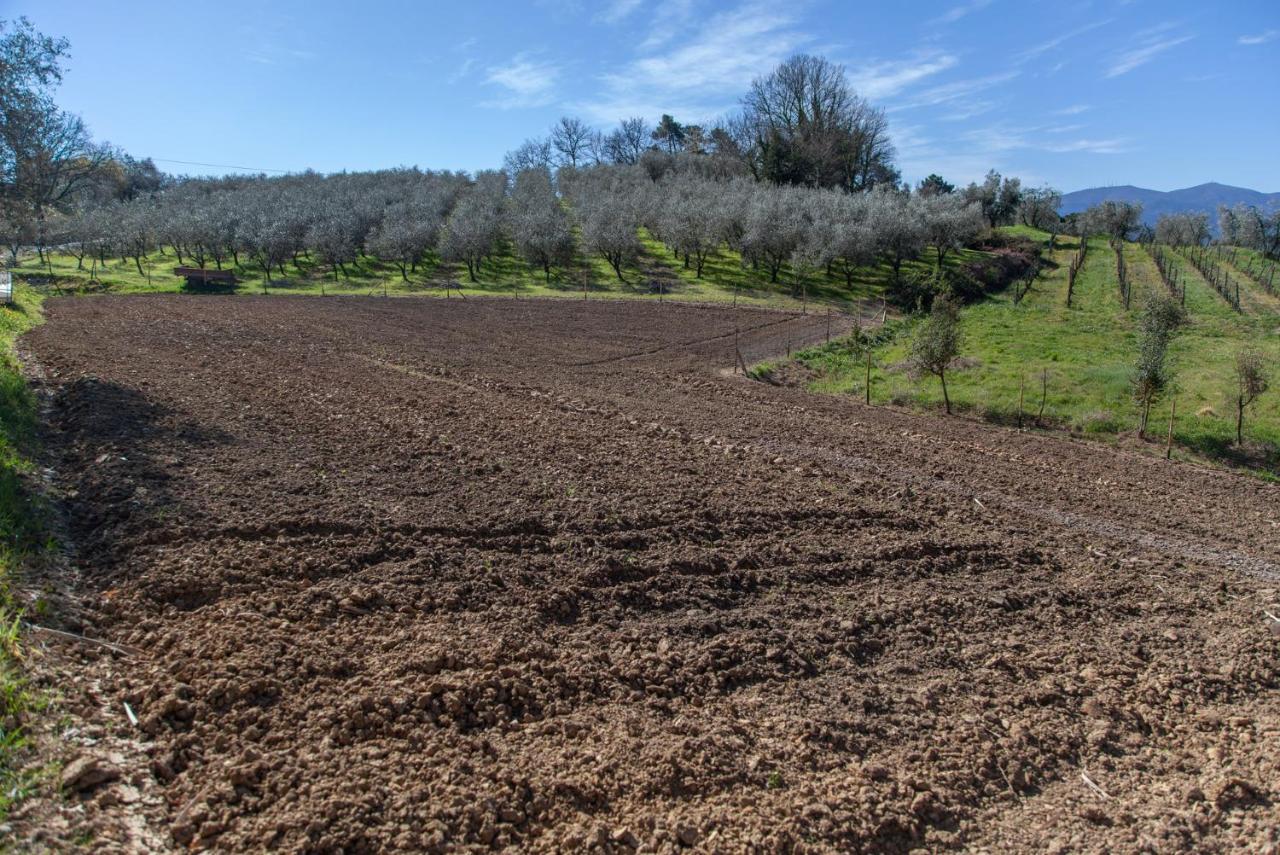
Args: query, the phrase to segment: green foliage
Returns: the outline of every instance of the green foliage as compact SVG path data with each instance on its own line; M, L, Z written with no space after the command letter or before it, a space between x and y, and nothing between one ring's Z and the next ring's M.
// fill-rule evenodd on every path
M10 806L29 789L31 782L19 771L18 756L27 743L23 727L25 718L38 704L27 686L21 666L20 610L11 589L24 563L46 548L47 533L41 510L27 488L25 479L34 469L36 413L35 399L26 384L13 353L13 343L17 336L40 320L40 300L30 289L18 286L15 305L0 308L0 819L6 814Z
M1130 380L1134 399L1140 408L1139 435L1145 433L1152 404L1167 390L1172 378L1167 359L1169 345L1177 329L1185 323L1185 313L1177 302L1160 291L1153 291L1148 294L1146 304L1139 320L1138 331L1137 354Z
M961 334L959 316L960 312L959 303L946 295L935 300L931 311L925 320L918 327L912 340L910 362L917 374L927 373L939 377L946 411L951 412L950 401L946 384L946 371L953 360L958 356L961 343Z
M1141 412L1132 406L1130 375L1137 355L1139 312L1124 312L1115 279L1114 255L1103 238L1094 238L1075 285L1072 309L1065 306L1068 263L1079 247L1077 237L1060 235L1022 302L1015 304L1013 289L992 295L963 309L964 355L946 374L953 408L999 424L1016 425L1020 387L1025 383L1025 412L1035 415L1040 408L1041 380L1044 376L1045 403L1042 427L1073 431L1107 441L1136 430ZM1267 365L1280 364L1280 301L1252 282L1244 282L1246 313L1238 314L1176 253L1168 253L1187 287L1185 324L1169 342L1166 360L1177 373L1175 445L1198 456L1268 472L1280 471L1280 395L1262 394L1251 407L1243 448L1236 443L1236 353L1246 346L1258 351ZM920 320L907 319L891 327L874 345L873 402L891 401L920 408L940 408L943 402L939 383L922 383L908 373L911 333ZM816 374L810 386L820 392L863 395L865 365L860 356L835 343L798 354ZM1127 243L1123 249L1137 302L1165 286L1143 246ZM1018 225L999 231L1047 242L1048 233ZM1154 405L1151 418L1164 426L1173 395Z

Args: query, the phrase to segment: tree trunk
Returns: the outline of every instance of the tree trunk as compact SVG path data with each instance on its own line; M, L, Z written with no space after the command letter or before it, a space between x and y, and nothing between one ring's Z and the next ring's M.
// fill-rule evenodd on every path
M951 409L949 399L948 391L945 378L945 370L939 372L940 381L944 399L944 405L945 413L949 415L951 414Z
M1243 396L1238 396L1237 401L1236 439L1237 445L1242 447L1243 441L1242 432L1243 418L1244 400Z

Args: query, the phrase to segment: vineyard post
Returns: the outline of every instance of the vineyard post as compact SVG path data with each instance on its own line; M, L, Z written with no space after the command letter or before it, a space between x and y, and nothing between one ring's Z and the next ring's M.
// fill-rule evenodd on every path
M1168 427L1165 454L1166 459L1171 459L1171 455L1173 440L1174 421L1176 412L1176 395L1174 395L1171 402L1171 409Z
M1022 431L1023 427L1024 398L1025 394L1025 374L1020 375L1020 386L1018 412L1018 429Z
M1036 420L1037 425L1042 425L1042 420L1047 398L1047 368L1042 368L1042 396Z
M871 373L872 353L870 345L868 342L866 349L865 393L865 405L871 405Z

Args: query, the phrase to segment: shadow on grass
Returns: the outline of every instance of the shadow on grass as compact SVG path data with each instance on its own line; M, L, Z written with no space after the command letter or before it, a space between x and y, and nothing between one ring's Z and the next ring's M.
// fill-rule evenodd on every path
M1175 443L1211 460L1236 467L1250 469L1273 478L1280 474L1280 448L1271 443L1246 440L1242 446L1235 443L1234 436L1199 434L1187 436L1175 431Z

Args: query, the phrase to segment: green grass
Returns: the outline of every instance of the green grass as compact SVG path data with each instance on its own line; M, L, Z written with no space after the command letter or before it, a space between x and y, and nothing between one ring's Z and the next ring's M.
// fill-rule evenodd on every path
M335 277L331 268L303 257L285 264L284 273L274 270L266 292L281 295L335 295L444 296L448 294L582 298L584 286L589 296L631 299L671 299L800 310L802 302L796 271L784 265L776 282L771 282L767 271L742 264L741 256L724 246L707 261L701 277L663 244L641 230L641 257L624 267L622 282L603 257L578 251L568 267L553 269L549 281L541 269L531 267L505 242L481 266L473 283L462 264L445 264L432 257L404 280L397 266L366 256ZM171 273L179 262L171 250L154 252L142 259L142 273L133 259L108 258L104 264L55 253L44 263L31 256L15 272L55 293L173 293L183 291L183 281ZM880 300L893 278L887 264L857 269L851 284L837 272L818 271L806 277L805 298L809 301L848 307L858 300ZM237 293L263 293L262 270L243 257L241 266L225 263L238 277ZM903 276L931 271L934 257L931 251L921 259L904 264ZM952 269L982 254L968 250L950 254L946 263ZM660 295L652 282L665 282Z
M1111 439L1137 431L1138 412L1129 392L1129 373L1136 354L1135 326L1145 294L1165 288L1154 265L1143 247L1129 243L1123 250L1133 289L1131 310L1124 309L1115 273L1115 255L1104 238L1091 238L1086 261L1076 282L1072 309L1065 306L1067 268L1079 239L1060 236L1050 261L1021 302L1015 305L1011 289L968 307L962 313L963 344L960 363L947 377L954 409L1001 424L1017 424L1020 386L1025 383L1024 411L1028 425L1040 408L1042 372L1047 372L1044 426ZM1267 299L1251 302L1246 313L1238 314L1184 260L1173 257L1186 278L1189 324L1181 330L1170 350L1177 400L1174 443L1195 455L1275 473L1280 459L1280 381L1246 413L1244 450L1234 446L1234 364L1236 352L1245 346L1262 350L1271 366L1280 366L1280 316ZM890 330L874 348L873 401L941 411L942 395L936 378L913 378L905 367L915 320L909 319ZM818 373L811 386L817 391L862 396L864 364L860 351L843 341L801 353L799 358ZM1164 437L1172 396L1166 396L1152 412L1152 431ZM1020 228L1028 236L1047 239L1047 235Z
M602 256L579 252L566 268L553 268L549 282L542 269L531 267L505 243L479 267L476 282L470 281L464 265L428 260L405 280L396 266L368 256L347 267L348 275L335 278L330 267L303 258L286 264L283 276L275 269L266 292L281 295L333 295L446 296L446 282L449 294L582 298L585 283L588 296L630 299L660 299L650 280L661 279L670 283L660 298L707 302L733 302L735 283L739 289L737 300L740 304L798 310L802 302L791 295L787 279L772 285L759 271L744 270L737 255L724 250L708 264L700 280L661 245L645 236L640 259L624 268L622 282ZM133 259L112 258L96 266L87 258L81 266L72 255L53 254L46 264L31 256L15 270L18 275L53 292L141 294L181 292L184 282L171 274L178 263L173 251L153 253L142 260L142 274ZM808 299L842 303L859 296L868 296L881 282L875 274L851 293L842 280L824 280L812 289ZM239 283L236 293L263 293L262 270L242 259L246 263L234 268Z
M46 550L48 536L42 512L25 483L34 469L37 413L35 398L22 376L13 349L15 338L41 320L39 295L19 284L15 290L16 305L0 307L0 819L6 814L14 802L28 793L35 782L20 771L19 760L28 743L23 722L42 705L29 689L23 673L20 626L22 614L13 589L25 564Z

